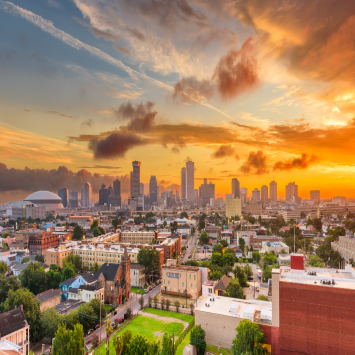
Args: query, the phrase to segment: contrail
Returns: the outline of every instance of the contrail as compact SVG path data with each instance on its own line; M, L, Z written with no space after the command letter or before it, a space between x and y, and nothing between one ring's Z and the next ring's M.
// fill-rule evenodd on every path
M12 3L7 1L0 0L0 8L6 12L16 16L17 15L25 19L43 30L59 40L78 50L83 49L90 53L90 54L103 60L127 72L132 78L136 79L139 77L148 81L168 91L174 91L174 88L150 77L134 70L124 64L119 60L114 58L108 54L99 49L84 43L65 32L55 27L52 21L47 20L40 16L35 14ZM214 107L210 104L204 101L199 101L184 93L187 96L193 101L216 111L229 118L233 118Z

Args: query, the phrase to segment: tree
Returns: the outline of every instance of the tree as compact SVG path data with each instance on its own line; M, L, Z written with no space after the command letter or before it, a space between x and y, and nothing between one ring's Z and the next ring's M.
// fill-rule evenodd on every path
M84 235L84 231L82 227L78 225L77 224L74 228L74 230L72 238L74 240L82 240L82 239Z
M74 354L83 355L85 354L85 341L84 337L83 326L79 324L74 325L74 330L67 330L65 325L61 324L58 328L53 343L53 354L60 355Z
M6 232L2 234L2 238L5 238L3 239L8 238L6 237L11 235L11 234L7 232Z
M244 253L245 247L245 242L244 238L240 237L238 239L238 243L240 250L241 248L242 253Z
M152 299L150 295L149 294L148 301L148 305L150 309L152 306Z
M220 241L220 245L221 244L223 248L227 248L228 247L228 243L225 239L221 239Z
M170 304L170 300L168 299L166 299L165 306L166 306L166 310L169 311Z
M118 218L116 218L111 221L112 225L113 226L116 231L119 224L119 222Z
M223 248L221 244L216 244L218 245L214 245L212 249L212 253L218 253L222 254L223 252Z
M174 305L176 309L176 313L179 313L180 303L177 299L174 303Z
M100 232L100 235L104 235L106 233L103 227L99 226L98 228Z
M293 226L297 223L296 222L292 217L289 221L289 225L292 226Z
M253 272L251 267L248 263L247 265L245 265L244 269L245 273L249 279L250 278L253 277Z
M41 321L42 333L41 337L46 337L51 339L54 338L59 325L65 320L65 316L60 314L56 311L55 307L53 307L41 313Z
M99 321L99 316L98 318L94 310L94 309L90 303L84 303L79 306L78 311L79 321L83 326L85 330L89 329L94 322Z
M252 254L253 261L254 260L257 262L259 262L261 258L260 253L257 251L253 251Z
M206 231L202 231L199 238L201 244L207 244L209 242L209 238L207 233Z
M137 335L133 337L129 345L129 351L127 354L131 355L142 354L151 355L155 355L160 353L160 343L153 340L148 342L147 338L139 334L137 334Z
M251 322L246 319L241 320L236 328L237 332L236 336L232 343L232 352L235 354L252 354L252 355L260 353L260 348L262 348L261 344L265 344L266 340L263 332L256 323Z
M239 283L238 279L233 279L227 286L226 291L223 295L227 297L229 297L241 299L245 299L246 297L243 292L243 289Z
M5 278L5 276L1 275L0 276L0 313L4 312L3 311L4 303L8 296L8 294L10 290L15 291L21 288L21 284L19 280L16 276L10 276L9 278Z
M101 235L101 233L98 227L97 227L93 229L92 228L92 232L95 238L96 237L97 237Z
M3 248L5 249L9 249L8 243L3 243Z
M351 259L350 257L349 262L349 263L354 269L355 265L355 262L352 257Z
M175 232L177 230L178 226L178 225L176 221L172 222L174 223L170 223L170 226L171 232Z
M123 337L119 336L118 336L113 339L113 346L116 352L116 355L120 355L122 354L123 344Z
M205 353L206 345L205 336L206 334L201 325L195 325L191 331L190 336L190 344L195 345L197 350L197 355L204 355Z
M262 282L267 283L270 278L271 280L272 276L272 270L267 264L266 266L263 270L262 277Z
M100 268L97 262L95 262L93 270L94 275Z
M153 297L154 307L156 309L157 309L158 299L156 295Z
M256 299L257 300L265 301L269 301L267 297L264 295L260 294Z
M93 232L94 229L98 227L99 224L97 219L94 219L91 225L90 224L90 228Z
M221 253L213 253L211 257L211 264L215 264L219 266L223 266L223 262L222 255Z
M184 211L180 213L180 219L186 218L187 220L189 218L187 213L188 212Z
M99 343L99 337L95 334L94 333L90 341L91 345L92 343L92 348L95 349L98 347Z
M244 273L244 268L239 266L236 266L233 270L234 275L237 280L238 278L238 281L242 288L243 287L249 287L248 283L247 282L247 276L245 272Z
M301 211L300 218L304 219L305 217L306 219L306 215L305 212Z
M132 315L132 309L129 307L128 307L126 312L127 314L128 319L130 319Z
M122 334L122 348L121 353L122 355L126 355L129 354L130 346L133 336L132 337L132 333L129 329Z
M106 337L107 349L109 349L110 339L113 332L113 330L111 326L111 321L109 320L107 320L107 323L105 329L106 333Z
M202 220L200 221L199 221L197 229L199 229L197 230L201 232L204 228L205 230L205 222L206 221Z
M196 229L193 225L191 229L191 234L194 235L196 231Z
M38 341L41 333L40 313L40 304L39 300L35 298L34 294L25 288L20 288L15 291L9 290L7 299L4 304L4 310L5 312L13 309L22 305L23 307L23 311L30 326L30 337L31 341Z
M0 273L3 277L7 272L8 270L8 266L4 261L0 261Z
M173 343L171 338L168 334L164 333L162 340L162 346L160 355L169 355L173 354Z
M106 315L106 311L104 306L100 300L98 299L92 299L89 303L94 311L96 317L99 318L100 318L100 307L101 309L101 318L104 319L105 319Z
M210 279L215 281L220 279L220 277L221 279L223 275L220 271L214 270L215 271L211 271L210 274Z
M316 267L324 268L325 266L322 259L317 255L316 255L309 257L309 266Z
M234 264L234 258L232 254L228 253L227 253L223 255L222 259L223 265L228 265L233 266Z
M345 229L339 226L334 229L327 228L327 234L333 237L333 241L337 241L339 240L339 236L345 236L346 234L346 233ZM345 222L347 222L346 220ZM349 229L351 229L350 227Z
M143 309L144 305L144 299L142 294L139 300L140 308Z
M318 219L319 218L314 218L312 222L313 227L317 230L315 231L321 232L322 230L322 222L320 218Z
M35 261L39 262L44 263L44 259L43 255L37 254L35 257Z
M43 267L38 262L34 263L30 262L26 268L19 276L22 286L26 288L34 294L36 295L43 292L47 290L47 280L46 273Z
M22 258L21 263L22 264L26 263L31 260L30 257L24 257L26 258Z
M194 304L192 303L190 303L190 312L193 317L194 314Z
M144 249L142 248L139 252L137 258L138 263L143 266L144 266L146 274L150 276L154 275L153 276L153 278L159 275L159 267L160 269L159 260L159 253L157 250L151 249Z
M68 265L63 269L63 272L61 276L61 282L63 282L70 278L74 277L76 274L76 273L72 266Z

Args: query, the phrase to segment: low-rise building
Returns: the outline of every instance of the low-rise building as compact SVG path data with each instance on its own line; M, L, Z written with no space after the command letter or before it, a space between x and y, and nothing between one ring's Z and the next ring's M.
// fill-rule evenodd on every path
M90 228L90 227L93 222L93 217L91 216L79 216L73 215L75 216L69 216L68 219L69 224L72 223L74 223L80 226L85 229ZM98 217L98 223L100 223L100 219Z
M157 232L151 231L122 231L121 234L120 238L120 242L129 243L145 243L149 244L154 243L157 238L158 234Z
M40 254L42 255L47 249L52 248L58 247L59 243L59 240L58 235L53 235L52 233L52 229L51 227L49 231L35 230L33 230L29 235L29 249L32 254Z
M267 327L271 328L272 318L272 306L271 302L251 300L244 300L210 294L203 298L195 310L195 325L200 325L206 333L206 342L209 344L226 348L231 348L232 342L235 338L237 334L236 328L241 320L247 319L258 324L264 331L267 341L272 340L267 336L268 332L264 330ZM268 350L272 350L269 344Z
M12 310L0 314L0 340L6 340L12 343L21 347L21 354L25 355L29 353L29 335L30 327L23 312L23 307L22 305Z
M103 304L105 300L104 293L104 286L100 287L96 281L95 284L88 285L90 284L81 285L77 288L71 287L68 290L68 300L75 300L85 302L89 302L93 299L99 299Z
M182 235L186 235L187 238L191 237L191 229L192 229L191 225L187 224L181 224L183 225L178 225L177 229L177 233L181 234Z
M212 280L206 280L202 285L202 298L203 298L210 294L214 294L215 285L219 282L218 281Z
M287 209L289 210L283 210L281 213L282 216L286 223L287 223L292 219L296 220L294 221L299 221L301 218L301 211L299 210L293 210Z
M221 227L215 226L207 226L206 225L205 230L209 238L212 238L217 240L218 241L221 237Z
M240 198L229 198L227 199L226 200L226 217L229 218L237 216L241 216L242 212L242 202Z
M277 255L282 252L282 254L289 254L289 248L285 243L281 242L277 242L263 241L262 243L262 247L261 249L262 253L269 253L273 251L275 254L276 255Z
M177 265L175 266L170 266L164 265L162 268L162 285L161 290L162 294L168 294L192 298L197 299L202 293L202 285L201 270L197 267Z
M228 284L233 280L224 274L221 279L215 284L214 291L215 295L220 296L222 296L226 291Z
M141 289L145 287L145 270L143 266L136 263L131 263L130 266L130 273L131 285L132 287L141 288Z
M78 288L82 285L92 285L97 283L95 278L93 274L89 273L83 273L85 274L75 276L64 281L59 284L59 288L60 288L65 298L68 298L68 293L70 288Z
M36 295L36 297L40 302L40 311L42 312L59 304L60 304L61 300L61 293L59 290L51 289Z
M165 261L168 259L172 259L179 255L180 255L182 246L182 236L177 234L173 234L171 238L166 239L161 243L159 245L160 248L164 249L164 253Z
M355 238L352 236L339 236L339 240L337 242L333 242L332 241L331 246L334 251L338 251L344 259L348 262L351 257L354 261L355 259Z

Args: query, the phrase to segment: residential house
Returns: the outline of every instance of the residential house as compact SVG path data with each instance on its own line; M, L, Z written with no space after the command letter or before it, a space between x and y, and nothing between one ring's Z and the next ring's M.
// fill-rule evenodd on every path
M21 354L25 355L29 353L29 335L30 327L23 312L23 306L21 306L9 311L0 314L0 341L6 340L12 343L21 347Z
M69 288L78 288L82 285L91 284L89 285L96 283L96 280L92 274L88 273L83 273L85 274L75 276L75 277L67 279L58 286L61 290L65 298L68 298L68 294Z
M182 225L178 225L177 230L176 229L177 233L178 233L182 235L186 235L188 239L191 235L191 229L192 229L191 225L185 224Z
M71 300L75 300L85 302L89 302L93 299L98 299L103 303L105 299L104 296L104 287L99 287L98 283L91 285L80 285L79 288L69 288L68 293L68 299Z
M131 263L130 266L130 273L131 283L131 287L142 288L144 288L145 284L145 270L143 266L136 263Z
M36 297L40 302L40 311L42 312L59 304L60 304L61 300L61 293L59 290L51 289L36 295Z
M206 280L202 285L202 298L203 298L210 294L214 294L215 285L219 282L218 281L210 280Z
M223 276L214 287L215 295L220 296L222 296L226 291L228 284L233 280L224 274Z
M7 340L0 340L0 355L21 355L22 353L22 347L11 342Z

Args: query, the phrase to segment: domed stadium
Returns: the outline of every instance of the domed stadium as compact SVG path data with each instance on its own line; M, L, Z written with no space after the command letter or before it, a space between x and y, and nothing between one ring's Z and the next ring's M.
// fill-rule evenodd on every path
M25 198L24 201L29 201L35 204L40 207L44 206L45 207L45 211L50 211L60 209L64 208L63 207L62 199L57 195L51 192L47 191L38 191L34 193Z

